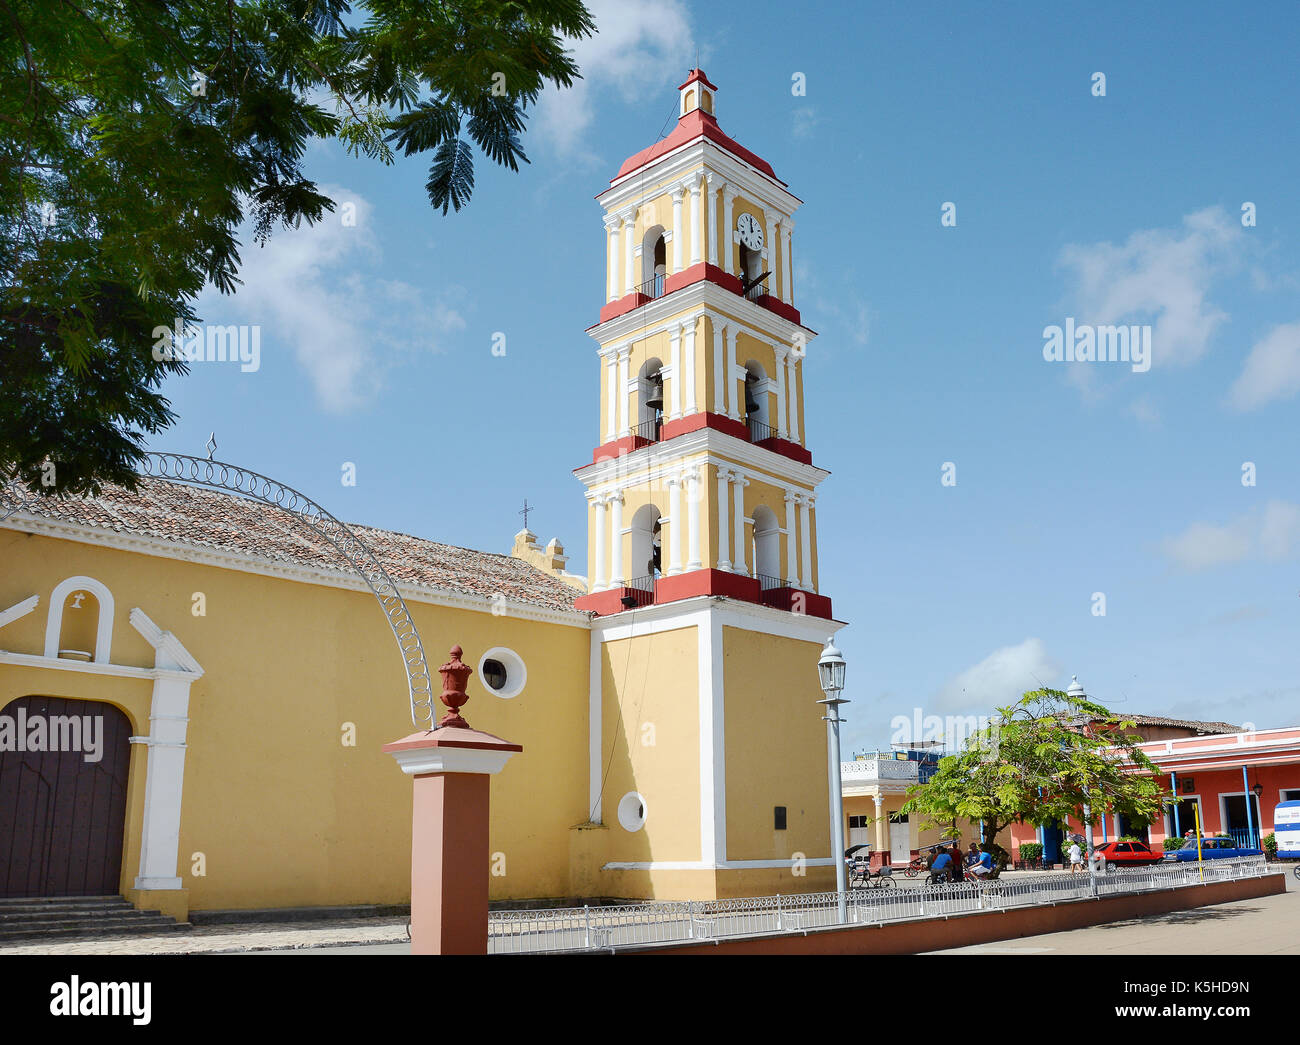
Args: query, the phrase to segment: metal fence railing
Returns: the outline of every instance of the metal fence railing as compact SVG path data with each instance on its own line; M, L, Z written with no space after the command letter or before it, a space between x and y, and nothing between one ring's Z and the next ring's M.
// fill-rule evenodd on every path
M583 951L611 951L623 948L808 931L840 925L837 892L686 902L651 902L612 906L496 912L489 916L489 953L545 953ZM1034 874L983 882L932 887L892 888L866 887L846 891L847 925L879 924L1129 894L1261 876L1269 871L1264 857L1256 857L1167 864L1094 875Z

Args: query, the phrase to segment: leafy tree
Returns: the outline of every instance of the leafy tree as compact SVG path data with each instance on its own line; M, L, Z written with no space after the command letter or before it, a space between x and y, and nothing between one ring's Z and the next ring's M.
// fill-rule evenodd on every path
M0 480L13 475L35 493L96 493L105 481L134 486L145 437L175 420L159 385L187 367L156 330L197 323L191 303L208 282L228 294L239 284L239 228L247 218L263 243L276 227L318 222L334 205L303 172L303 155L311 138L337 139L353 154L391 164L395 147L407 156L430 153L427 198L444 214L467 204L474 189L473 149L514 171L527 160L521 142L527 109L547 84L568 88L579 74L564 41L590 35L595 25L580 0L361 0L356 15L344 0L0 0L0 348Z
M1009 854L996 842L999 833L1015 822L1045 825L1071 818L1094 825L1106 811L1116 811L1136 821L1151 821L1161 812L1164 795L1154 775L1159 769L1136 745L1140 738L1126 732L1135 726L1098 703L1057 690L1041 689L1027 692L1014 704L998 708L988 727L972 736L959 754L943 758L937 771L926 784L911 787L901 811L926 817L925 828L948 824L956 817L984 823L984 837L999 867L1006 864ZM1132 769L1146 769L1151 775L1141 775Z

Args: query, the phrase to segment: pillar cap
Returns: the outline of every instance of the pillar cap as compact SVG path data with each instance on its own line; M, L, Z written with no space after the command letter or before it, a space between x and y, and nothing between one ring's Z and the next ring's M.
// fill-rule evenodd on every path
M384 745L382 750L392 755L404 772L409 775L425 775L439 773L466 773L495 774L501 770L512 755L523 750L522 746L478 730L451 726L428 731L420 731Z

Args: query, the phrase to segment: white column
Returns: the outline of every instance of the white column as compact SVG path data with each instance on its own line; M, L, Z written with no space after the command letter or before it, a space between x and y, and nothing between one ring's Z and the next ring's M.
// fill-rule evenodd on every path
M776 379L777 391L777 429L781 438L788 439L789 435L786 413L786 362L788 351L787 347L778 343L774 347L775 358L777 371Z
M787 491L784 496L785 510L786 548L786 585L797 589L800 585L798 558L799 554L795 512L797 497L792 491Z
M622 511L624 500L622 491L617 491L610 496L611 536L611 566L610 587L621 587L624 581L623 570L623 532Z
M737 472L733 478L734 508L734 554L733 571L744 576L748 576L745 553L744 530L745 515L744 510L744 489L750 482Z
M767 217L766 263L762 267L771 271L768 282L769 293L774 296L779 296L779 267L778 262L781 252L780 240L778 238L776 214L768 210Z
M684 193L684 188L678 187L672 190L671 196L673 208L673 272L677 273L683 270L683 247L684 231L682 223L682 204Z
M788 303L793 304L793 278L791 238L794 226L792 219L787 219L782 222L782 237L784 242L783 273L783 299Z
M609 442L614 440L617 436L619 420L617 391L618 387L618 351L612 350L606 354L605 359L607 390L607 403L605 441Z
M698 319L694 318L682 327L685 338L685 395L686 399L685 413L690 414L697 412L696 381L696 328Z
M736 382L733 375L733 363L735 356L737 340L737 332L733 324L727 324L724 330L725 347L724 352L725 359L722 378L724 382L727 415L735 420L740 417L741 404L737 400Z
M180 890L185 886L177 872L189 698L191 678L156 678L153 688L148 737L135 741L146 743L145 794L139 872L133 883L135 889L162 890Z
M617 385L620 421L619 426L620 437L626 437L630 435L628 382L629 384L629 360L632 349L631 343L618 349L618 372Z
M731 474L719 468L718 477L718 535L717 568L722 571L730 572L732 567L730 556L731 535L729 524L729 486Z
M701 198L704 181L703 175L699 175L690 185L692 197L691 202L691 264L695 265L700 263L702 259L701 248Z
M693 467L686 472L689 540L687 570L696 570L701 568L700 551L700 521L699 502L703 492L703 487L698 467Z
M792 353L787 361L787 370L789 385L787 399L787 411L789 419L790 438L797 443L802 444L799 430L798 411L798 382L796 370L800 362L798 357Z
M606 527L605 496L592 493L588 498L593 502L595 509L594 530L595 558L591 588L593 592L603 590L606 586L605 580L606 556Z
M802 583L805 590L814 591L812 563L812 539L810 517L810 508L815 498L806 495L799 498L800 513L801 548L802 566Z
M724 214L722 240L721 266L727 273L732 273L732 267L733 253L732 249L733 223L733 204L737 194L730 186L724 184L723 191Z
M708 185L707 194L707 226L708 258L709 264L716 266L718 262L717 205L716 198L717 194L713 184L714 178L713 174L708 174L705 179Z
M619 228L618 219L614 217L608 217L604 223L608 233L608 284L607 301L615 301L619 296Z
M624 293L629 294L634 290L635 282L633 259L634 218L635 213L621 215L622 221L622 227L624 266Z
M713 411L718 414L724 414L726 409L725 404L725 392L726 384L724 376L723 353L723 326L716 317L710 317L710 322L713 338L713 380L714 384Z
M681 415L682 368L681 363L681 327L675 324L670 330L671 399L670 418L675 419Z
M675 474L668 477L668 481L670 493L670 565L668 571L669 575L674 575L682 571L681 512L681 474Z

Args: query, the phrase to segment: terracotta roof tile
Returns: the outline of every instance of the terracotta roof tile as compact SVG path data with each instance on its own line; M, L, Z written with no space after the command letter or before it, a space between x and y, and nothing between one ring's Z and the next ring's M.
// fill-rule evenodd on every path
M95 498L32 498L14 518L29 515L118 532L156 538L183 546L221 550L276 563L305 566L347 574L354 571L329 541L306 528L293 513L233 494L154 478L143 478L135 493L114 485ZM574 600L581 592L518 558L443 544L401 533L351 523L348 528L365 545L399 586L410 585L434 588L461 595L490 598L499 594L511 600L553 610L572 610Z

